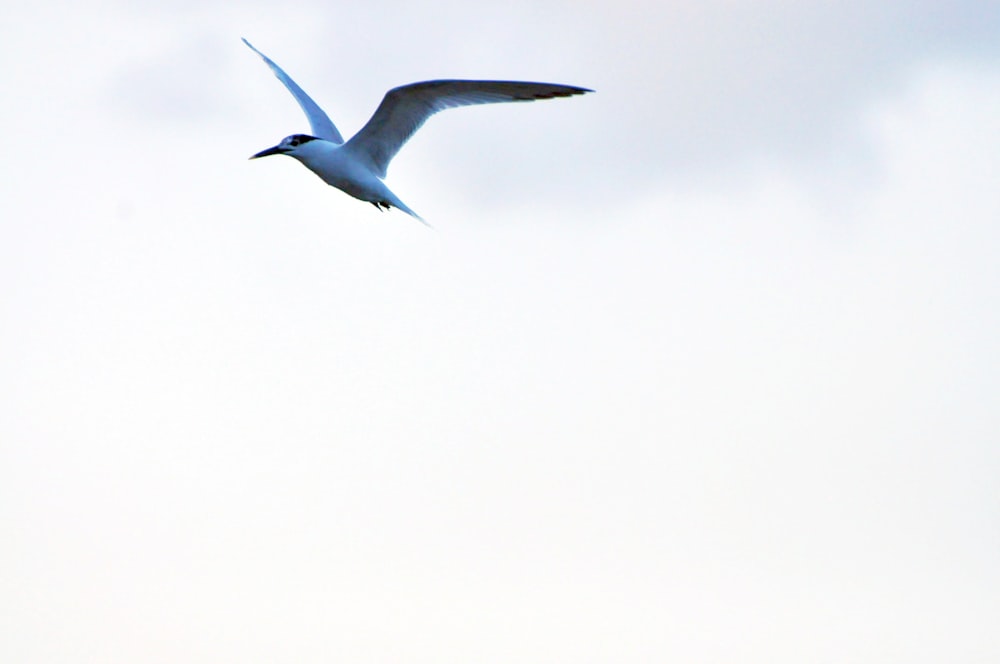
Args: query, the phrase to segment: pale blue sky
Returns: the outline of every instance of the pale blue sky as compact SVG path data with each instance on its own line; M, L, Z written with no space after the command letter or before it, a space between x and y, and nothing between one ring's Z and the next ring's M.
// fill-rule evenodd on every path
M45 2L6 11L0 27L0 121L7 130L0 204L0 575L0 660L7 662L762 662L988 662L1000 658L1000 453L999 449L1000 220L1000 11L995 3L698 3L251 3L94 4L76 9ZM296 105L259 59L239 42L243 35L287 69L349 136L363 124L389 86L443 76L548 80L592 87L598 94L544 103L460 109L433 117L394 162L387 182L435 231L332 190L290 158L248 162L246 157L307 126Z

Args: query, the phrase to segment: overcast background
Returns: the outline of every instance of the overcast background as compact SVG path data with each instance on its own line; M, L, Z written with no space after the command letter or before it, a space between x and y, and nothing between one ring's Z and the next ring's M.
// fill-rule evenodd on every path
M198 2L7 3L0 24L0 169L0 661L14 663L123 662L529 662L1000 662L1000 6L995 2L454 2ZM597 89L583 98L455 110L433 118L393 163L388 185L436 228L432 232L400 212L382 213L325 185L290 158L247 162L247 156L309 126L290 96L239 38L243 35L287 69L349 136L363 124L390 86L435 77L475 77L558 81Z

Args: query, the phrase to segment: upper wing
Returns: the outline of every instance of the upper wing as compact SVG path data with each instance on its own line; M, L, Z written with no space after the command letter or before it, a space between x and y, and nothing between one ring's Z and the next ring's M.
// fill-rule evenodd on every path
M344 142L340 134L332 122L323 110L272 60L255 48L251 43L244 38L241 40L252 50L259 55L294 97L308 118L311 128L312 134L317 137L340 144Z
M369 122L343 146L350 149L360 158L365 160L375 173L384 178L389 162L405 143L430 116L444 109L475 104L527 101L571 96L593 91L585 88L566 85L526 82L460 80L435 80L398 87L388 91Z

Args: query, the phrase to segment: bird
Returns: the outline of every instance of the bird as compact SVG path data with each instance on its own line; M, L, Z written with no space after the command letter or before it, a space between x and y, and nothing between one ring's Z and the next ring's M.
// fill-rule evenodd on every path
M290 134L278 144L252 155L250 159L283 154L296 159L330 185L362 201L369 202L382 211L396 208L429 226L426 221L399 199L384 183L390 161L429 117L442 110L469 105L509 102L523 102L575 96L595 92L591 89L569 85L516 81L446 79L417 82L390 89L366 124L346 143L326 113L281 67L244 38L243 42L262 59L296 100L308 119L311 134Z

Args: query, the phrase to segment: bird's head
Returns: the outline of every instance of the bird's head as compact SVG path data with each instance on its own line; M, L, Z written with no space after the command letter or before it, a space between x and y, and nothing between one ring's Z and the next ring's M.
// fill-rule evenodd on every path
M251 156L250 159L254 159L277 154L286 154L294 157L304 149L302 148L311 142L319 139L313 136L301 134L296 134L285 137L278 145L261 151Z

